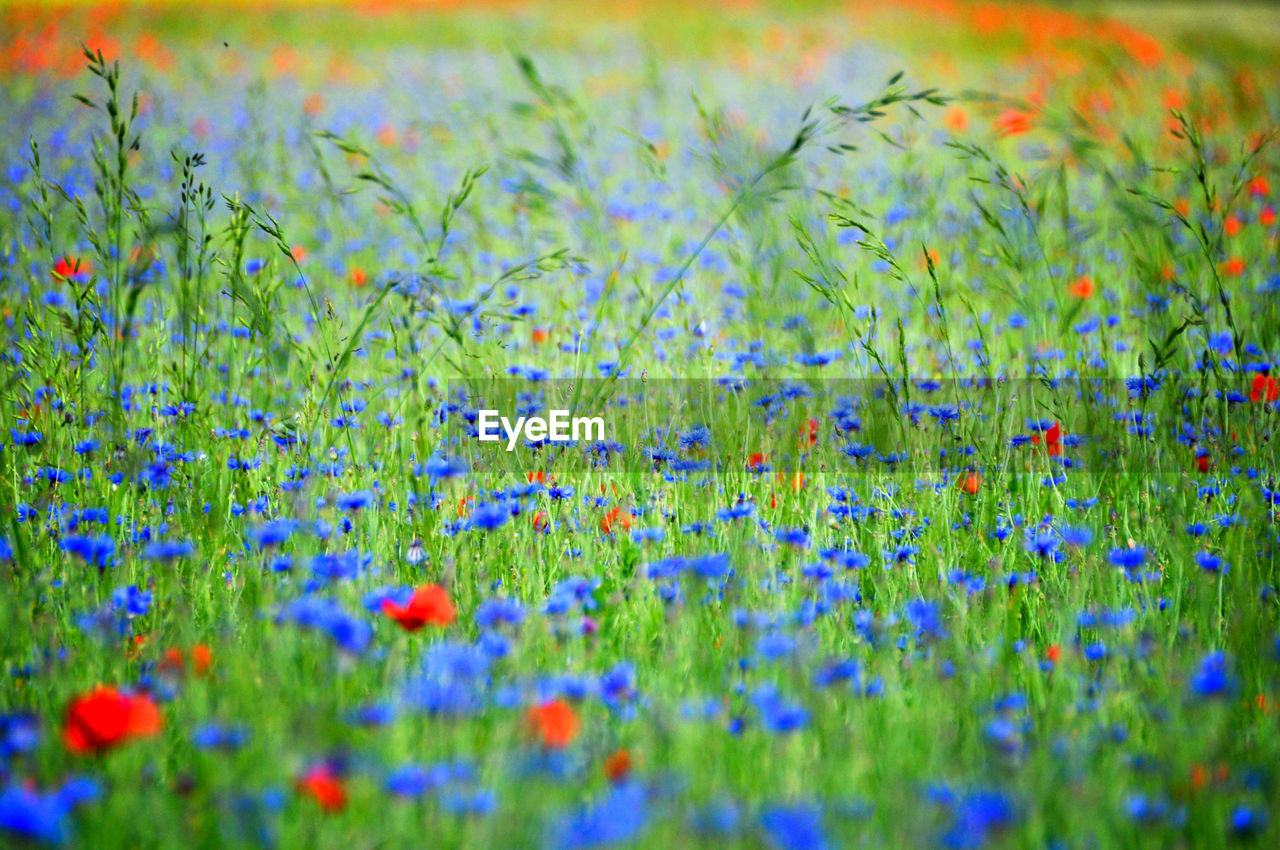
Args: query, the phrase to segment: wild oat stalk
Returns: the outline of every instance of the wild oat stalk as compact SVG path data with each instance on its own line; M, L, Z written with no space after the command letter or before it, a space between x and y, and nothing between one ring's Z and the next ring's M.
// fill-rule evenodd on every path
M820 139L830 136L851 125L869 125L887 116L890 108L900 105L919 118L918 104L941 106L952 101L936 89L912 91L902 84L903 72L898 72L889 79L879 94L864 103L854 106L828 101L816 116L813 107L806 108L800 117L800 126L787 146L773 156L738 188L723 211L678 268L675 274L657 293L620 348L616 367L597 385L587 403L588 409L597 409L602 400L611 394L618 377L625 370L632 348L648 327L666 299L683 285L686 274L711 241L743 204L753 197L765 179L794 163L801 152ZM857 145L846 141L827 144L825 149L839 156L859 150ZM892 139L882 131L875 130L880 137L892 144ZM579 390L575 390L574 409L579 409Z
M1254 144L1242 150L1230 177L1225 195L1220 192L1210 165L1203 136L1186 115L1176 109L1170 111L1178 126L1172 135L1185 141L1189 150L1189 161L1185 166L1162 169L1173 174L1190 174L1199 190L1202 206L1201 215L1193 220L1189 210L1180 209L1178 204L1139 186L1130 186L1128 191L1171 216L1178 225L1191 234L1199 250L1199 257L1209 276L1212 292L1221 307L1230 332L1237 371L1244 360L1244 342L1219 265L1225 255L1225 222L1246 184L1248 175L1257 159L1280 135L1280 130L1273 129L1259 137ZM1161 342L1149 341L1158 365L1169 359L1175 341L1189 325L1208 326L1205 298L1184 287L1183 294L1193 314ZM1218 388L1218 424L1223 434L1228 433L1228 408L1227 393L1231 388L1221 361L1209 345L1202 355L1210 363Z

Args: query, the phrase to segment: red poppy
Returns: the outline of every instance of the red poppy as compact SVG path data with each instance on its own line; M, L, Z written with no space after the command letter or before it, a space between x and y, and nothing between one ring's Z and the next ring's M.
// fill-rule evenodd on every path
M212 654L207 645L200 643L192 647L191 652L191 656L193 671L197 677L203 677L207 672L213 661Z
M1081 276L1078 280L1073 283L1070 288L1070 294L1078 298L1085 299L1091 297L1094 291L1094 285L1091 279L1087 276Z
M1199 473L1207 473L1210 468L1210 459L1208 453L1196 454L1196 466Z
M1032 443L1039 444L1043 441L1049 456L1054 457L1060 456L1062 451L1061 442L1061 428L1060 423L1054 422L1051 427L1045 430L1042 438L1040 434L1034 434L1031 439Z
M349 278L352 285L358 288L364 287L367 282L367 274L360 266L353 266L349 272Z
M547 341L549 337L549 333L546 329L534 327L531 332L531 342L535 344L539 344Z
M125 651L127 657L131 660L135 660L139 658L142 650L148 639L148 635L144 633L135 635L126 642Z
M1030 114L1024 111L1015 109L1007 109L998 116L995 123L998 134L1003 137L1025 134L1032 128L1032 118Z
M347 797L342 778L327 766L321 765L312 769L297 782L297 790L304 795L312 797L325 812L337 812L345 808Z
M969 123L969 118L967 113L961 106L953 106L944 116L944 123L947 128L953 132L962 132L968 129Z
M767 460L767 455L762 452L754 452L749 454L746 463L746 468L750 471L758 471L758 468L764 465Z
M564 749L577 737L579 730L579 721L572 708L563 700L555 699L530 708L526 716L526 723L536 739L545 747L551 749Z
M980 476L975 473L969 473L960 480L960 487L961 491L969 495L975 495L979 492L981 483Z
M162 673L178 675L185 671L185 661L183 653L180 648L174 647L169 649L165 650L157 666L158 671Z
M381 608L384 614L394 620L406 631L413 632L428 624L446 627L456 619L456 613L447 593L442 587L434 584L425 584L416 589L407 605L402 606L389 599L383 600Z
M1269 207L1264 208L1259 215L1259 223L1265 227L1270 227L1276 222L1276 214L1274 209L1270 205Z
M601 533L607 535L612 534L615 529L615 525L622 530L628 530L631 526L631 518L630 514L623 513L621 507L614 507L602 517L599 526Z
M1246 268L1246 263L1241 257L1230 257L1223 265L1223 270L1227 275L1237 276L1243 273Z
M157 734L162 726L162 719L154 702L146 694L122 694L113 687L99 686L89 693L74 699L68 707L63 727L63 741L68 750L80 754L99 754L134 738L147 737Z
M1280 399L1280 381L1270 376L1259 373L1254 376L1251 383L1250 400L1254 402L1274 402Z
M1268 179L1265 175L1258 175L1250 180L1248 186L1252 195L1257 196L1264 196L1269 195L1271 190Z
M802 440L806 440L810 447L817 444L820 424L816 418L808 418L806 423L800 427L800 436Z
M90 269L88 262L68 256L64 256L58 260L53 269L54 275L59 279L70 279L82 274L87 274Z
M780 484L789 486L793 493L799 493L803 488L805 484L805 476L803 472L796 471L789 478L783 473L778 473L777 479Z
M603 766L604 773L610 782L617 783L625 780L631 771L632 761L629 751L625 748L619 748L605 759Z
M1191 766L1190 777L1190 786L1193 791L1197 791L1204 787L1208 779L1208 774L1207 770L1203 764L1197 763Z
M175 647L165 650L157 666L160 673L176 676L185 674L187 667L187 654L180 648ZM192 672L198 677L204 677L212 663L212 653L205 644L196 644L190 651L190 659Z

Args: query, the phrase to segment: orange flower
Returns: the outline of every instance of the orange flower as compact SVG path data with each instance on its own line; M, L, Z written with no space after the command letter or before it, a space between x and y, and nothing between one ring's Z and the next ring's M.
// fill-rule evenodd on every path
M958 133L963 132L968 129L969 123L969 118L965 108L958 106L954 106L947 111L944 117L944 124L950 131Z
M185 661L183 653L181 649L176 647L166 649L157 665L158 670L162 673L177 675L181 674L184 670L185 666Z
M1061 438L1061 428L1060 423L1054 422L1051 427L1043 432L1043 443L1046 446L1048 455L1052 457L1060 456L1062 451ZM1032 443L1038 445L1042 442L1041 434L1037 433L1032 435L1031 440Z
M63 731L63 741L67 749L77 754L100 754L133 738L148 737L157 734L162 726L162 719L154 702L145 694L122 694L113 687L99 686L88 694L74 699L67 709Z
M207 645L201 643L195 645L191 651L191 655L193 670L196 676L202 677L208 672L213 660L212 654Z
M619 748L605 759L603 766L604 773L610 782L617 783L627 778L631 770L632 760L628 750L624 748Z
M1024 134L1030 131L1032 127L1032 116L1027 112L1011 108L1004 111L996 118L995 125L998 135L1005 137Z
M1248 186L1250 193L1254 196L1265 196L1270 194L1271 190L1268 179L1265 175L1257 175L1249 181Z
M1246 263L1241 257L1230 257L1223 265L1223 272L1229 275L1236 276L1243 274L1246 269Z
M1274 402L1280 399L1280 381L1270 376L1259 373L1254 376L1251 383L1250 400L1254 402Z
M345 808L347 798L343 780L328 767L322 765L312 769L296 783L299 792L314 799L324 812L337 812Z
M975 473L968 473L960 482L960 487L961 491L969 495L975 495L980 491L981 478Z
M317 93L312 93L306 97L303 103L303 109L306 115L313 117L317 116L322 110L324 103L322 96Z
M535 344L539 344L547 341L549 337L549 333L546 329L534 327L531 332L531 342Z
M164 651L163 655L157 665L159 672L174 676L185 675L187 660L184 652L181 648L173 647ZM196 676L205 676L212 662L212 655L208 647L203 644L197 644L190 650L190 657L193 671Z
M1240 221L1233 214L1224 220L1224 232L1226 236L1231 237L1236 235L1240 230L1242 226Z
M1270 205L1269 207L1264 208L1259 215L1259 223L1265 227L1270 227L1276 222L1276 214L1274 209Z
M815 418L810 417L799 429L799 434L802 444L806 441L809 447L816 445L819 436L820 422Z
M530 708L526 716L527 726L541 745L550 749L565 749L579 734L579 721L572 708L561 699L555 699Z
M455 621L456 612L447 592L440 586L433 584L425 584L416 589L407 605L402 606L390 599L384 599L381 606L384 614L395 621L406 631L413 632L428 624L440 626L446 626Z
M1059 645L1055 644L1051 644L1046 651L1046 659L1053 664L1057 664L1060 658L1061 652Z
M615 529L615 525L624 531L630 529L631 525L631 516L622 512L621 507L614 507L602 517L599 526L601 533L607 535L612 534Z
M1094 292L1094 285L1091 279L1087 276L1081 276L1078 280L1073 283L1070 288L1070 294L1078 298L1085 299L1091 297Z
M89 263L78 258L74 258L69 256L64 256L58 260L53 269L55 280L64 279L70 279L82 274L88 274L90 270Z
M805 482L805 477L803 472L796 471L790 478L789 485L793 493L798 493L803 489ZM778 478L779 482L783 483L787 483L786 475L779 473Z
M1189 217L1191 213L1191 208L1189 200L1185 198L1180 198L1175 201L1174 207L1177 213L1184 217Z
M352 266L349 272L349 278L352 285L358 288L365 286L367 282L367 274L360 266Z
M760 452L754 452L749 454L746 462L746 466L749 471L755 471L767 461L767 454Z

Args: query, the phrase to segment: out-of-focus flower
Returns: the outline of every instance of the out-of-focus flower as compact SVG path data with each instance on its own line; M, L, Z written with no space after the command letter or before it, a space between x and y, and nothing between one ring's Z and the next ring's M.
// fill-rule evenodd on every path
M113 687L101 686L73 700L66 712L63 731L63 741L68 750L81 754L96 754L104 752L130 740L157 734L162 726L162 719L154 702L147 695L122 693Z

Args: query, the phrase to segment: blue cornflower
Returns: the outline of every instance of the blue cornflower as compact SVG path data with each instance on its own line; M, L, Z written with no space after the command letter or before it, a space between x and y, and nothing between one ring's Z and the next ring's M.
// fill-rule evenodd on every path
M1109 552L1108 559L1113 565L1127 569L1131 569L1139 567L1146 561L1147 549L1141 546L1114 548Z
M271 520L256 528L251 530L249 536L257 545L260 550L277 546L287 541L299 525L295 520L286 518Z
M1242 838L1248 838L1256 836L1265 829L1267 821L1266 812L1262 809L1242 804L1236 806L1232 811L1230 821L1231 832L1236 836Z
M484 629L495 628L504 624L516 626L523 621L525 614L524 608L518 601L503 597L494 597L483 602L476 608L475 619L478 626Z
M358 491L353 493L336 496L335 503L340 510L347 511L357 511L368 508L374 504L375 500L374 494L369 491Z
M61 549L77 556L88 564L96 566L101 570L111 565L113 561L112 556L115 550L115 543L109 535L103 534L94 536L84 536L78 535L65 537L60 543Z
M779 850L825 850L829 845L823 829L822 820L822 809L815 805L793 805L789 806L771 806L760 813L760 824L771 845Z
M943 637L944 633L940 619L938 605L934 602L921 599L917 599L907 603L905 611L906 618L915 630L918 639L926 640Z
M647 825L649 815L647 793L644 787L636 783L626 783L612 788L600 799L560 818L552 824L549 845L560 850L573 850L620 843L631 840L642 833Z
M143 549L141 556L144 560L172 561L190 554L194 549L194 544L189 541L181 541L170 540L166 541L157 541L150 544Z
M1197 564L1201 569L1212 573L1225 574L1229 571L1230 567L1222 558L1209 552L1203 551L1196 553L1194 557Z
M1205 656L1202 660L1199 667L1191 677L1190 682L1191 691L1196 697L1209 698L1228 696L1235 692L1236 685L1235 680L1229 673L1225 656L1221 651L1214 651Z

